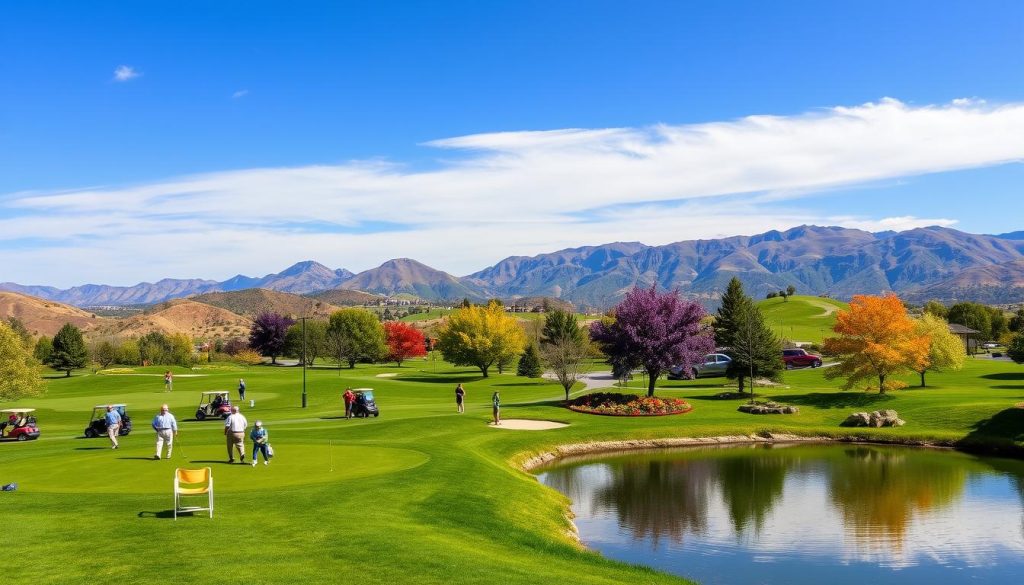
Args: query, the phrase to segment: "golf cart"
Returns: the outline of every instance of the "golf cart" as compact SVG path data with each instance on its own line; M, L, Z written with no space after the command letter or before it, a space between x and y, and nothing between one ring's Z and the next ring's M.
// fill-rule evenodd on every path
M373 390L368 388L355 389L355 399L353 403L351 412L353 417L360 417L379 416L379 411L374 399Z
M219 417L225 419L231 414L231 407L229 391L208 391L202 393L200 402L195 414L195 418L201 421L207 418Z
M32 413L36 410L31 408L12 408L8 409L0 410L0 437L6 440L11 440L24 441L38 439L40 432L36 425L36 418Z
M106 405L98 405L93 408L88 425L85 429L84 434L88 439L107 435L108 426L105 418L106 410ZM121 415L121 424L118 433L119 436L126 436L131 432L132 428L131 418L126 414L126 405L122 404L113 404L112 407Z

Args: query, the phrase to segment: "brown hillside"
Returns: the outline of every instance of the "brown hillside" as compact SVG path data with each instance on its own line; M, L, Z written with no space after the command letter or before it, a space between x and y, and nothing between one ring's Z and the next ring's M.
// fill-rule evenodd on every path
M108 335L131 337L141 336L153 331L171 334L183 333L196 339L240 337L247 336L252 324L251 320L222 308L189 300L175 300L157 306L145 313L128 318L112 321L101 333Z
M338 306L355 306L378 303L383 297L358 290L334 289L313 294L311 297Z
M52 337L66 323L71 323L86 333L102 326L111 320L93 314L72 306L17 293L0 291L0 318L5 320L12 315L22 321L29 332L37 336L45 335Z
M307 316L325 318L339 308L326 299L307 297L289 293L257 288L237 291L208 293L191 297L188 300L218 307L252 319L263 312L272 312L288 316Z

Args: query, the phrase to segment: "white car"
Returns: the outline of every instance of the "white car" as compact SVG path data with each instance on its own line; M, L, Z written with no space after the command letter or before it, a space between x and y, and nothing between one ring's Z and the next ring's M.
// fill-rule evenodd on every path
M982 348L987 349L993 349L999 347L999 344L995 342L987 342L983 344L982 343Z

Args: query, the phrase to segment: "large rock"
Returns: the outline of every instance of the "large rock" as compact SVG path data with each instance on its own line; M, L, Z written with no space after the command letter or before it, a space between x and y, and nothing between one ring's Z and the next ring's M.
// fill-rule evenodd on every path
M796 414L800 411L797 407L778 403L771 401L765 402L758 402L751 404L744 404L738 407L738 411L753 414Z
M865 412L859 412L851 414L842 424L842 426L859 427L872 427L903 426L906 422L898 417L898 413L893 410L883 410L869 413Z

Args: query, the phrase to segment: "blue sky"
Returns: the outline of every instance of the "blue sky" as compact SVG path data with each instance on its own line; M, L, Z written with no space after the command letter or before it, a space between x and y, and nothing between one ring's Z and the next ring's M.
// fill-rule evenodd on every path
M222 278L238 273L263 274L307 258L358 271L404 255L461 275L508 257L622 239L657 244L683 239L749 233L807 222L886 230L936 223L983 234L1024 229L1021 188L1024 183L1024 4L1017 2L646 2L136 3L43 1L0 6L0 280L67 286L87 282L126 284L168 276Z

